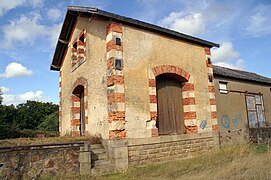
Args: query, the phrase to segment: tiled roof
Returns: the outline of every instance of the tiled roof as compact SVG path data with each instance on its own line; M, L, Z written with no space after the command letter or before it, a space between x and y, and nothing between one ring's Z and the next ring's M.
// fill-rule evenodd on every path
M256 82L260 83L271 84L271 79L267 77L262 76L252 72L248 72L234 69L227 68L219 66L217 66L213 65L213 70L214 76L226 77L230 78L243 80Z

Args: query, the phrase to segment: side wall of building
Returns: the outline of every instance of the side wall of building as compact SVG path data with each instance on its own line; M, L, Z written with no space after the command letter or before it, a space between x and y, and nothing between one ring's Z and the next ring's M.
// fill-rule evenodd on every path
M270 86L266 85L252 83L245 81L232 80L227 78L215 77L215 90L216 94L217 110L219 130L221 135L221 142L231 142L236 141L236 143L246 139L248 135L248 126L249 128L245 94L245 92L249 93L262 94L265 112L265 117L267 126L271 126L271 97ZM226 82L229 93L220 93L219 88L219 82Z
M78 127L81 122L77 122L80 115L78 113L78 107L76 107L79 102L74 101L72 93L76 85L83 85L85 88L85 102L86 130L86 134L99 135L106 139L108 138L108 130L107 98L107 77L106 72L107 68L106 53L106 32L107 22L98 20L94 18L78 17L77 22L73 31L65 57L60 71L61 75L60 90L60 100L61 110L60 114L61 118L60 125L60 131L61 135L71 134L75 131L74 135L78 134ZM73 44L79 37L82 32L85 32L85 49L83 50L84 54L82 59L78 64L73 64L75 59L71 57L76 54L73 53Z

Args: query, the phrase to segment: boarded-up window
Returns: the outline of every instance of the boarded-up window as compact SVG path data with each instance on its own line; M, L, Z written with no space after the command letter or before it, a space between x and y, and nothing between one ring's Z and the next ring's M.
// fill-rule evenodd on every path
M219 82L219 89L220 93L228 93L227 86L227 82Z
M265 127L266 125L265 115L264 112L263 99L262 95L248 94L246 96L246 102L248 115L249 127L252 128L261 127Z

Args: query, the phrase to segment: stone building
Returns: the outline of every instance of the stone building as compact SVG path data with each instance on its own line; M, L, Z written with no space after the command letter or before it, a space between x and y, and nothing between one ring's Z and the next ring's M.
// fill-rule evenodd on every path
M62 135L70 134L74 136L87 134L99 135L104 139L118 139L155 137L160 135L193 134L218 130L216 106L212 64L209 49L220 45L140 21L109 13L95 8L77 7L69 7L67 12L54 55L51 69L60 71L60 115L59 130Z
M259 128L270 125L271 118L270 79L252 73L224 68L212 65L210 50L213 47L219 47L218 44L187 35L144 22L103 11L95 8L70 6L67 12L58 41L50 70L60 71L59 87L60 105L59 131L61 135L96 135L102 137L103 143L111 163L118 169L125 169L130 164L145 164L149 162L154 162L187 157L206 152L219 146L228 139L237 139L248 134L245 130L251 128Z

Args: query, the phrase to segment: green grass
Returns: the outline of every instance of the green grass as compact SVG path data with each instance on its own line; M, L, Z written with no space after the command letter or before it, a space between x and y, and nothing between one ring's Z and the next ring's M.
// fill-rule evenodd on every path
M111 174L94 178L99 180L108 179L155 179L184 179L193 180L204 179L202 180L211 179L271 179L271 171L270 173L271 165L270 161L271 159L271 154L267 146L263 145L240 145L238 146L229 146L219 150L211 152L209 154L187 159L167 162L158 164L154 164L143 166L134 167L130 168L127 172L123 173L119 173ZM84 178L88 179L87 177Z

